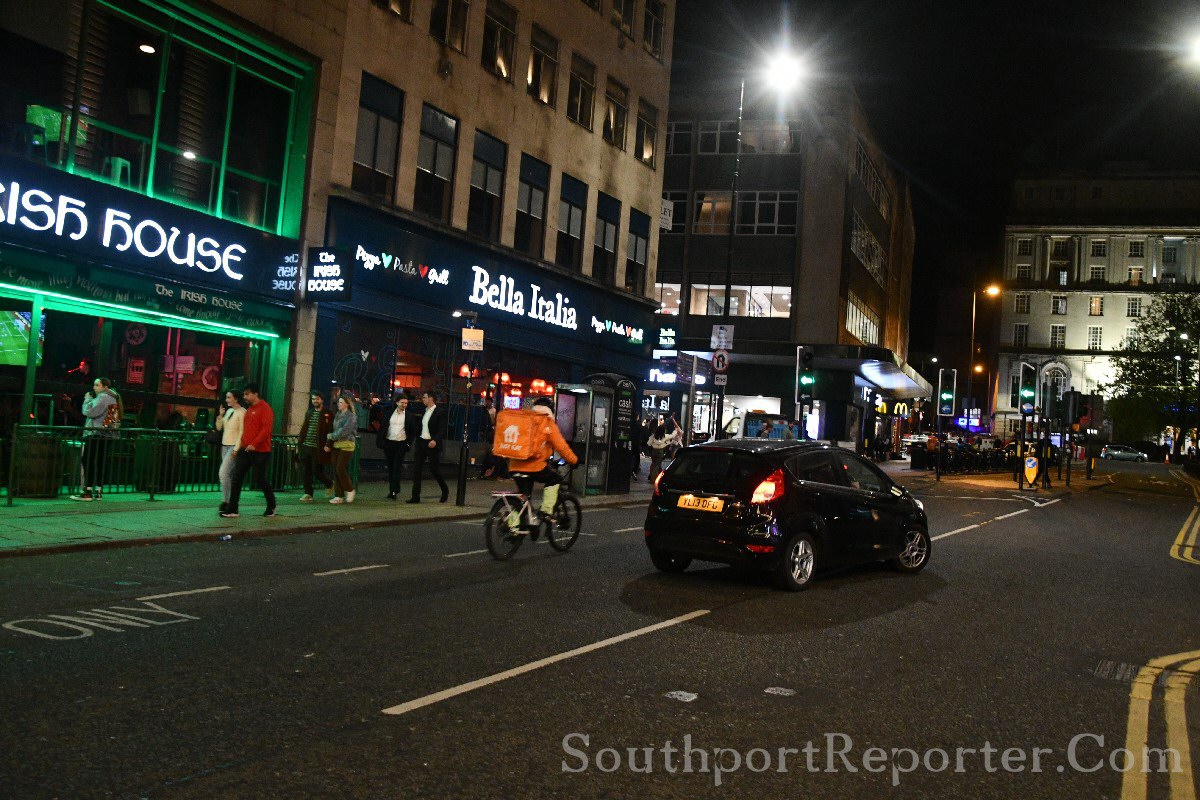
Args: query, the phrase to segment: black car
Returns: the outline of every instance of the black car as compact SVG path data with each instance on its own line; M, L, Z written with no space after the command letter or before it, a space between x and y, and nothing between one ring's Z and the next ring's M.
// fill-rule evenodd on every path
M806 588L817 568L887 559L899 572L916 573L926 566L931 550L927 519L921 503L872 464L849 451L821 443L754 439L732 439L684 448L656 482L645 523L645 540L655 567L665 572L683 572L693 559L756 567L772 572L781 588L795 591Z

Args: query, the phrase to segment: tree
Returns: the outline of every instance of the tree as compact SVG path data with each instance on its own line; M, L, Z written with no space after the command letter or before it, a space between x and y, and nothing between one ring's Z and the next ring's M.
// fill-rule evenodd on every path
M1200 387L1197 383L1198 353L1200 346L1200 294L1170 293L1155 298L1136 325L1133 336L1122 343L1122 349L1112 358L1113 380L1100 388L1111 399L1108 405L1116 426L1125 438L1159 432L1168 427L1174 428L1173 449L1177 456L1181 450L1181 433L1193 424L1189 412L1189 398L1194 398Z

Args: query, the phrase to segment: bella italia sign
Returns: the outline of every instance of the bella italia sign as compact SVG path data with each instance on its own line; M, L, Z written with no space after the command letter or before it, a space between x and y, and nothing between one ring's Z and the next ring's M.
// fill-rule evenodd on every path
M220 289L278 296L282 293L271 284L281 266L295 259L297 243L92 180L0 155L0 238L51 252L65 251L102 264L118 264L157 277L167 277Z

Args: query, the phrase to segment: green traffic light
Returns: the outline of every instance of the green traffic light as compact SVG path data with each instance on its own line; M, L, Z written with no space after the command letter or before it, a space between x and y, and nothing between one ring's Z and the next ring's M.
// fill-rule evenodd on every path
M940 395L942 400L953 400L953 393L944 392Z
M1025 388L1020 391L1020 396L1024 399L1033 399L1035 395L1034 389Z
M800 384L806 386L810 386L815 384L815 378L811 375L802 375L800 378Z

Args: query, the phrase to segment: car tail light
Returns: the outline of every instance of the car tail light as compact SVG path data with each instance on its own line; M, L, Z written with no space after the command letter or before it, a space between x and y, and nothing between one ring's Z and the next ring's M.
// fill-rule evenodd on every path
M653 485L653 493L655 497L661 496L660 484L666 472L660 471L658 475L655 479Z
M783 496L785 479L782 469L778 469L757 486L752 494L751 503L755 504L768 503Z
M752 545L754 544L746 546L749 551L758 554L764 554L773 552L776 548L772 545Z

